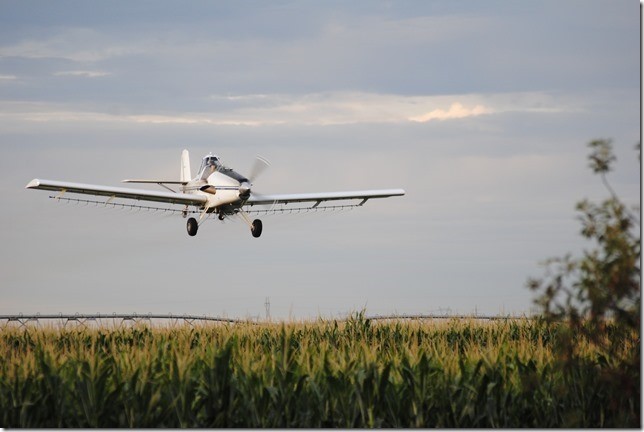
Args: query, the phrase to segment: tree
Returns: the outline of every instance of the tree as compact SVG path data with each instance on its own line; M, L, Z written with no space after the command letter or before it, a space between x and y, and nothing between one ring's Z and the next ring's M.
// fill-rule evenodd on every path
M595 248L585 252L581 258L574 258L569 254L561 258L553 258L546 261L546 273L544 279L528 279L528 287L538 293L535 302L543 309L543 316L547 321L562 323L558 347L564 365L573 366L580 339L584 338L596 347L602 357L604 379L620 387L626 396L635 398L639 403L640 359L641 288L640 271L641 253L639 207L633 213L619 198L606 178L617 158L613 154L610 140L596 140L589 143L591 151L589 157L590 167L601 179L610 194L609 198L597 205L584 198L576 207L582 227L580 234L593 242Z

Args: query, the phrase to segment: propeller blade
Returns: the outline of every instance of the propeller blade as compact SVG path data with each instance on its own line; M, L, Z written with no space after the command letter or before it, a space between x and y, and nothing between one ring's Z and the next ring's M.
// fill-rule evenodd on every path
M266 159L259 155L257 155L249 176L251 183L255 181L256 178L270 166L270 162Z

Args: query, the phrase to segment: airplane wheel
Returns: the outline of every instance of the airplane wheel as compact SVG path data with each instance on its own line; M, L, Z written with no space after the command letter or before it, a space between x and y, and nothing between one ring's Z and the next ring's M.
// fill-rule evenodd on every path
M262 221L258 219L257 219L253 221L251 231L252 235L256 238L260 237L263 228Z
M198 226L196 219L192 217L188 219L187 224L187 229L188 233L190 236L194 236L197 234Z

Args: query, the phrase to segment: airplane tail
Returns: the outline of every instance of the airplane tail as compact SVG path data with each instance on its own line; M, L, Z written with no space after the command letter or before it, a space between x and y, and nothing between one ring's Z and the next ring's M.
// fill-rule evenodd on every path
M184 149L181 156L181 165L180 180L183 182L188 182L192 179L191 172L189 156L188 150Z

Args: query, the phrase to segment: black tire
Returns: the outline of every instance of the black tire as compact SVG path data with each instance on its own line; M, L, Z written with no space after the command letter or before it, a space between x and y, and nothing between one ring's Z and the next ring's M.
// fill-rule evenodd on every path
M197 234L198 226L196 219L192 217L188 219L187 224L187 231L189 235L190 236L194 236Z
M262 221L258 219L257 219L253 221L251 231L253 237L257 238L261 236L262 230L263 228Z

